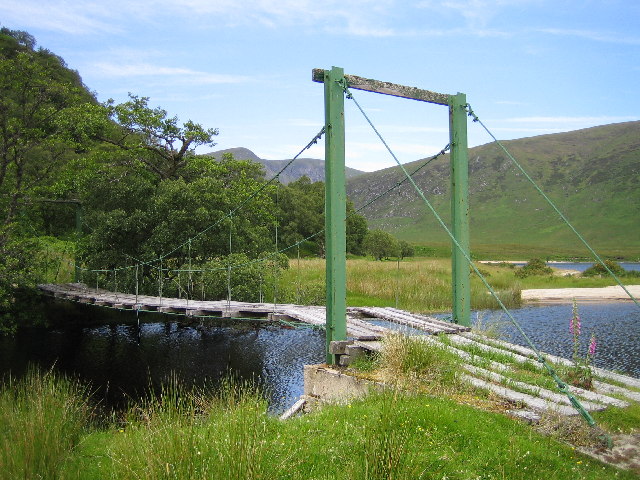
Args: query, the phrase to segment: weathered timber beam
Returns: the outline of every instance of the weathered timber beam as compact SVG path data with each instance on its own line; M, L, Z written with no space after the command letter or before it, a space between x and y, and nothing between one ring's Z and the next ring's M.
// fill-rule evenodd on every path
M448 106L450 95L435 92L414 87L400 85L346 74L344 76L349 88L416 100L431 103ZM324 83L324 69L313 69L312 78L314 82Z

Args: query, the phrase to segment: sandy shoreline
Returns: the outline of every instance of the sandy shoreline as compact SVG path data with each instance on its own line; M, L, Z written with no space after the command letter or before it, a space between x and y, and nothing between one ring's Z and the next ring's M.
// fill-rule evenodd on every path
M521 297L524 302L548 302L571 303L574 299L579 302L625 301L633 301L620 286L611 286L600 288L570 288L548 289L529 289L521 291ZM636 299L640 299L640 285L627 285L626 288Z

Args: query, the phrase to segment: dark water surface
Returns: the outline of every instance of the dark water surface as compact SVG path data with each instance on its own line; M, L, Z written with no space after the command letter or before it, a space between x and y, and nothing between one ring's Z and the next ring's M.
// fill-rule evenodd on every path
M547 262L547 265L554 268L576 270L582 272L594 265L594 262ZM620 262L619 265L623 268L628 271L640 271L640 263L636 262ZM523 266L527 262L518 262L514 264L517 266Z
M142 322L138 328L133 312L104 311L105 309L78 305L79 312L66 310L74 318L71 324L63 328L23 330L14 338L0 338L0 375L10 372L19 378L31 363L47 369L54 365L57 370L90 382L96 392L94 396L106 406L118 408L124 407L128 399L137 399L149 393L150 385L157 389L168 382L173 374L187 385L212 386L231 373L236 377L256 381L266 389L272 412L280 412L289 407L303 392L303 365L324 362L324 332L309 328L286 329L282 327L251 322L222 323L218 320L216 324L205 321L196 325L181 324L184 317L169 317L169 321L157 314L141 315ZM77 321L77 314L88 316L88 321L104 322L108 324L83 325Z
M168 317L157 314L140 315L142 321L138 327L135 314L57 301L49 309L52 320L65 325L47 329L24 330L13 338L0 338L0 376L9 373L20 378L30 363L57 370L91 383L97 400L107 407L123 407L128 399L135 400L147 394L151 385L157 389L175 375L187 385L213 386L231 372L237 377L256 380L267 389L272 412L280 413L290 406L303 392L303 365L324 362L324 331L307 328L290 329L258 322L214 323L206 321L196 324L186 324L184 317ZM640 377L640 309L631 302L579 305L583 333L581 353L585 354L591 331L597 335L598 348L594 361L595 365ZM543 351L570 358L572 354L572 343L568 328L572 307L568 304L514 309L512 313L536 345ZM498 323L510 341L526 346L524 339L499 311L473 312L473 322Z

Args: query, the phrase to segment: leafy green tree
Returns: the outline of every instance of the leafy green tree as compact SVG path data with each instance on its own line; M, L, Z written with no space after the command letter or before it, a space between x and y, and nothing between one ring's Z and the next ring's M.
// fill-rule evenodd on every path
M596 263L588 268L583 272L582 271L582 276L588 277L593 276L601 276L603 275L608 276L609 274L602 264ZM621 276L627 273L625 269L618 263L614 261L606 259L604 262L608 269L617 276Z
M26 32L0 28L0 151L0 256L3 260L0 264L0 333L11 333L20 320L33 323L32 304L25 303L25 289L31 288L46 275L46 268L42 256L42 248L36 237L43 232L38 210L44 211L43 205L35 203L38 197L62 197L66 192L57 192L54 187L64 170L73 162L78 160L82 151L87 145L87 136L79 135L84 129L83 123L72 121L87 107L96 103L94 97L84 86L78 73L69 69L61 58L42 48L36 49L35 39Z
M525 278L529 276L538 275L553 275L553 269L547 266L543 260L536 258L529 260L524 266L518 269L514 273L516 277L521 278Z
M266 250L273 250L275 221L272 194L267 190L248 201L247 199L263 185L261 166L252 162L238 161L228 157L219 162L207 157L198 157L185 167L180 178L164 180L157 185L153 173L139 167L137 174L117 177L117 181L107 176L93 186L91 194L86 200L86 220L89 230L83 242L83 258L92 269L111 269L136 262L132 259L151 260L170 253L166 261L173 261L177 265L183 265L189 256L194 260L204 262L229 253L229 237L231 233L231 253L242 252L253 257ZM227 215L246 201L247 205L229 219Z
M376 260L380 260L393 257L398 257L400 253L399 245L394 236L380 229L375 229L369 231L364 240L363 247L366 253L373 256Z
M127 160L143 166L155 175L160 180L173 179L178 177L181 170L195 157L194 148L203 145L215 146L213 139L219 133L217 129L207 129L189 119L181 127L177 116L169 117L167 111L159 107L153 108L149 106L149 98L135 95L129 93L129 101L116 105L112 99L103 104L106 115L112 121L94 124L95 137L104 142L112 145L126 153Z
M363 243L369 230L366 218L362 215L356 214L352 202L348 200L347 205L346 234L346 246L347 252L357 255L363 255L364 253Z
M291 245L322 231L325 227L325 186L324 182L311 182L308 176L304 176L285 186L280 186L278 200L279 209L280 237L284 245ZM346 248L349 253L360 255L364 253L362 243L368 230L366 219L360 215L356 214L352 203L348 199L346 209ZM309 243L313 246L314 254L324 256L324 234L321 233L312 237Z
M0 201L6 213L3 220L5 225L14 222L21 203L28 194L37 193L39 188L49 184L63 166L77 156L77 151L82 148L84 139L76 134L83 125L77 125L73 131L68 128L71 118L76 116L78 111L95 100L84 87L78 74L68 69L62 59L43 49L34 50L35 40L27 33L1 29L0 34L0 97L0 194Z
M414 250L413 246L406 241L402 240L399 243L400 258L403 259L406 257L413 257L415 253Z
M277 193L277 201L279 209L278 220L280 225L279 234L282 246L292 245L319 232L324 229L324 182L312 182L306 175L297 180L286 185L279 185ZM324 251L324 235L320 234L310 239L309 245L312 245L313 253L322 255Z

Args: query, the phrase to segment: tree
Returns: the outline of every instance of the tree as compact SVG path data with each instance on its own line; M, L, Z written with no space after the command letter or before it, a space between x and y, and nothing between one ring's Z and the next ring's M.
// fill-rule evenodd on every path
M0 80L0 184L1 202L6 205L5 226L13 222L22 199L35 189L50 183L59 169L76 156L76 152L81 146L81 141L68 127L70 123L69 118L73 116L85 105L94 100L84 87L78 74L68 69L62 59L45 50L34 51L35 39L26 33L3 29L0 33ZM76 132L81 129L81 124L75 127Z
M362 215L356 214L352 202L348 199L347 204L346 235L346 251L355 255L363 255L364 253L363 243L369 230L366 218Z
M376 229L369 231L364 240L363 245L365 252L373 256L377 260L393 257L398 257L400 253L398 242L392 235L382 230Z
M399 243L400 258L403 259L406 257L413 257L414 255L414 250L413 246L408 243L407 241L401 240Z
M111 269L135 263L135 259L151 261L171 252L164 261L166 265L179 266L185 264L190 257L194 263L201 263L229 254L229 235L231 235L231 253L241 252L254 258L261 252L274 250L274 205L271 191L267 190L248 201L251 194L263 187L262 165L246 161L237 161L227 156L220 163L208 157L196 157L182 170L180 177L157 182L156 176L142 167L134 175L131 170L123 167L95 181L85 200L86 223L91 226L82 243L82 256L89 267L96 269ZM229 219L228 214L246 201L247 205ZM143 275L153 275L148 268Z
M284 245L291 245L322 231L325 227L325 183L320 181L312 183L308 176L302 176L297 180L279 188L278 204L279 208L280 237ZM362 242L368 230L366 218L355 213L352 202L347 199L346 212L346 246L347 252L357 255L363 254ZM324 256L324 234L320 233L310 239L316 254Z
M107 116L113 122L104 122L95 133L95 137L122 150L127 154L128 160L141 164L161 180L177 178L181 169L187 166L188 162L195 157L194 148L203 145L215 146L213 139L219 133L217 129L207 129L189 119L180 127L177 116L169 117L167 111L159 107L150 108L148 97L140 97L129 93L129 101L115 105L112 98L103 105Z
M595 276L608 276L609 273L602 264L598 262L593 265L582 272L582 276L588 277ZM606 266L611 272L617 276L622 276L627 273L625 269L618 263L612 260L606 259L604 262Z
M319 232L324 229L324 182L311 182L308 176L303 176L297 180L286 185L279 185L277 193L277 201L279 209L278 220L280 225L279 236L283 246L292 245ZM318 235L310 239L309 248L313 253L321 255L324 251L324 235Z
M529 276L540 275L553 275L553 269L547 266L543 260L537 258L533 258L528 261L524 266L520 268L515 271L514 275L519 278L525 278Z

